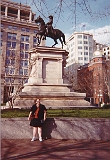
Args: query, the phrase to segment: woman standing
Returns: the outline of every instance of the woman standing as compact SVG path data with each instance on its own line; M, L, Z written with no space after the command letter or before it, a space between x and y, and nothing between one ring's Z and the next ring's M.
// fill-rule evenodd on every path
M28 118L29 121L30 119L30 126L33 126L33 137L31 141L35 141L36 139L37 132L38 132L39 140L40 141L42 141L42 127L43 123L46 119L46 111L47 111L46 107L42 104L40 103L40 99L36 99L35 102L35 104L31 107L30 112Z

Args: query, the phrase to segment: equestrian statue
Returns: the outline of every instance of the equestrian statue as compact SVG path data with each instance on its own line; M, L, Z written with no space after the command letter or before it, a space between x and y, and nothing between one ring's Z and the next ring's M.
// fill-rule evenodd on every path
M63 42L66 46L65 37L64 33L60 30L58 29L54 29L52 25L53 23L53 16L50 15L49 17L49 21L46 25L44 21L40 16L36 18L38 19L35 20L35 22L40 24L39 26L39 30L37 34L36 35L36 36L38 40L38 45L40 45L41 41L42 40L46 40L46 37L49 37L53 39L55 43L55 44L51 46L54 47L57 43L58 45L57 39L59 39L62 45L62 50L63 48Z

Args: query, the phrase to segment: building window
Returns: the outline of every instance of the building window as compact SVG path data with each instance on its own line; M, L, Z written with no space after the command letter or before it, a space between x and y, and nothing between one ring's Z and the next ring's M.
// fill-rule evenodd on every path
M16 48L16 42L7 41L7 47L10 48Z
M15 26L12 27L14 28L12 29L17 30L17 27Z
M84 44L88 44L88 41L84 41Z
M88 50L88 47L86 46L84 46L84 50Z
M78 46L78 49L82 49L82 46Z
M12 42L12 48L16 48L16 42Z
M78 55L82 55L82 52L78 52Z
M29 48L29 44L21 43L21 51L23 49L24 50L28 50Z
M25 52L25 57L27 60L28 56L28 52Z
M23 75L23 71L22 67L19 71L19 74L22 75Z
M21 42L20 46L21 50L28 50L29 48L29 36L21 35Z
M3 37L3 32L0 32L1 40Z
M7 67L11 65L12 66L16 65L15 64L15 59L6 59L5 62L5 64Z
M12 29L12 26L8 26L8 29Z
M33 42L36 43L37 43L37 38L35 37L33 37Z
M78 60L83 60L83 57L78 57Z
M28 61L26 59L24 62L24 66L28 67L26 66L28 66Z
M26 30L26 32L29 32L30 31L27 27Z
M89 45L92 46L92 42L89 42Z
M23 67L27 67L28 65L28 60L21 60L20 63L21 68L23 65Z
M87 39L87 37L88 36L84 35L84 39Z
M78 35L78 39L82 38L82 35Z
M23 65L23 60L21 60L20 63L20 67L24 66Z
M4 26L5 25L1 24L1 28L4 28Z
M16 35L18 34L8 33L7 38L8 39L7 43L7 47L16 48Z
M88 61L88 57L84 57L84 60L87 61Z
M14 66L15 64L15 60L13 58L11 61L11 65Z
M21 49L25 49L24 44L25 43L21 43L20 46Z
M7 43L7 47L11 47L11 42L9 40Z
M89 51L92 51L93 48L91 47L89 47Z
M88 52L84 52L84 55L88 55Z
M8 74L14 74L15 70L15 68L13 68L10 66L9 66L5 68L5 73Z
M24 58L24 52L20 52L20 58Z
M8 26L8 29L12 30L11 29L17 30L17 27L15 26Z
M28 75L28 69L26 69L20 68L19 73L21 75Z
M6 57L10 57L11 55L14 59L16 51L15 50L11 50L7 49L6 53Z
M1 42L0 47L2 47L2 43L3 43L1 39ZM2 49L1 48L1 50L2 50Z
M5 78L6 83L9 83L10 82L10 78Z
M28 52L22 51L20 53L20 57L22 58L26 58L27 60L28 56Z
M29 36L21 35L21 42L29 42Z
M6 66L10 65L10 60L8 59L6 59L5 64Z
M27 28L21 28L21 31L25 32L23 31L28 32L31 31Z
M28 50L29 48L29 44L25 44L25 50Z
M35 37L33 37L33 47L36 47L38 43L38 39Z
M28 69L24 69L24 75L28 75Z
M38 31L36 30L34 30L34 33L38 33Z
M16 38L17 34L12 33L8 33L8 38L7 36L8 40L16 40Z
M82 41L78 41L78 44L82 44Z
M13 68L10 69L10 74L14 74L15 69Z
M92 41L92 36L89 36L89 41Z

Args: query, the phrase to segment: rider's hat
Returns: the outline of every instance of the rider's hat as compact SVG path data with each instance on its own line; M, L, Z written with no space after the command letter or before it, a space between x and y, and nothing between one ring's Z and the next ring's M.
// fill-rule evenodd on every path
M51 19L53 19L53 16L51 15L48 17Z

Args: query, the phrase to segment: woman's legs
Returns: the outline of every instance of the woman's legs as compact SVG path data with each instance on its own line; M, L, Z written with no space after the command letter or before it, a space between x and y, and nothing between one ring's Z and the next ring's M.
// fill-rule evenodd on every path
M33 137L31 141L37 140L36 139L37 132L38 130L39 140L40 141L42 141L42 127L33 127Z
M37 132L38 128L37 127L33 127L33 137L36 137Z
M38 130L39 140L42 141L42 127L38 127Z
M38 128L37 127L33 127L33 137L31 141L32 141L36 140L36 136Z

